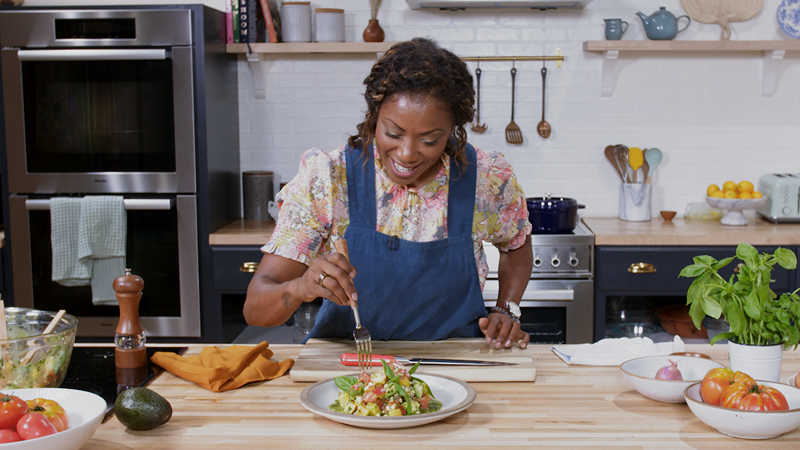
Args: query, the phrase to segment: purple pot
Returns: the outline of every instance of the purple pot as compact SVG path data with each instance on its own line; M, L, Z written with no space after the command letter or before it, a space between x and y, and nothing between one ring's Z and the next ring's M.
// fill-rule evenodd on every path
M529 214L529 220L532 225L532 229L531 234L562 234L572 232L577 225L578 209L582 209L586 206L578 204L576 200L571 198L553 197L548 194L546 197L540 197L526 198L527 207Z

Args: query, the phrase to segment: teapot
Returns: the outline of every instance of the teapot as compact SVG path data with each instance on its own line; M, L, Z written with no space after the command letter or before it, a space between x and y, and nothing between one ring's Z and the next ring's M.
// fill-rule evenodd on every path
M667 11L665 7L659 7L661 8L649 17L641 12L635 13L642 21L647 37L652 40L668 40L672 39L680 32L684 31L689 25L691 20L687 15L683 15L676 18L671 12ZM678 30L678 21L682 18L686 18L687 22L686 26Z

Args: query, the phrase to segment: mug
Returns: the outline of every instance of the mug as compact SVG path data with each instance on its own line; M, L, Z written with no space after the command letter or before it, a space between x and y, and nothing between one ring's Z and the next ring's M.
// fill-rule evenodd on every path
M606 23L605 31L605 35L607 40L620 40L622 36L628 27L628 23L620 19L603 19Z

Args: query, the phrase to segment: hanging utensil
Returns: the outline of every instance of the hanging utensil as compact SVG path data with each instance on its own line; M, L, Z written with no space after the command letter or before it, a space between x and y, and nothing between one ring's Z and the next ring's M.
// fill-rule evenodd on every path
M651 178L654 172L656 167L660 164L663 158L662 152L656 148L649 148L645 156L647 161L649 165L649 169L644 183L650 183Z
M487 125L480 123L480 86L481 70L479 66L476 70L476 83L477 87L476 102L476 118L475 123L471 124L470 128L474 132L480 134L484 133L487 129Z
M514 121L514 107L515 85L515 76L517 71L513 66L511 70L512 84L512 89L511 122L507 126L505 130L506 139L508 143L513 144L523 144L523 139L520 128Z
M537 126L538 133L541 137L546 139L550 136L551 132L551 127L549 123L545 121L545 84L547 71L546 67L541 68L542 80L542 119Z
M631 179L629 174L627 170L628 164L628 148L621 144L615 145L615 158L620 171L621 173L625 174L623 182L631 183Z
M637 183L637 176L638 170L642 165L644 160L642 152L640 148L634 147L630 147L628 155L628 163L633 170L632 177L633 183Z
M604 153L606 158L611 164L620 178L624 182L625 180L623 174L618 167L615 155L615 145L610 145L605 148Z

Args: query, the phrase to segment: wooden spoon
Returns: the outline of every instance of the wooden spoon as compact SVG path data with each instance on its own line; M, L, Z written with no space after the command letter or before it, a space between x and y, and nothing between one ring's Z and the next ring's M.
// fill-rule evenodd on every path
M622 181L625 182L624 177L617 164L615 153L615 145L610 145L605 148L604 153L606 158L611 164Z
M627 173L628 161L628 148L621 144L615 145L615 157L618 166L620 170L625 176L623 182L631 183L630 175Z
M514 104L515 82L516 69L512 67L511 71L512 83L512 92L511 121L507 126L505 130L506 139L508 143L515 144L523 144L523 139L520 128L514 121Z
M656 167L660 164L663 158L662 152L656 148L649 148L645 156L647 161L649 165L649 169L644 183L650 183L651 178L654 172Z
M52 319L43 332L42 335L46 335L52 332L65 313L64 309L58 311L56 315ZM39 349L30 349L23 358L20 363L23 365L27 365ZM33 345L33 340L28 341L28 345Z
M644 160L642 152L640 148L634 147L630 147L628 154L628 162L633 170L633 174L632 179L633 183L637 183L637 176L638 170L642 165Z
M476 103L476 119L475 123L470 125L471 130L476 133L480 134L484 133L487 129L487 125L480 123L480 85L481 69L478 67L476 70L476 82L477 86Z
M647 149L642 149L643 157L642 165L643 179L643 183L649 171L649 165L646 159L646 157Z
M538 133L541 137L546 139L550 136L551 132L551 127L549 123L545 121L545 83L547 70L544 66L541 70L542 78L542 119L537 126Z

